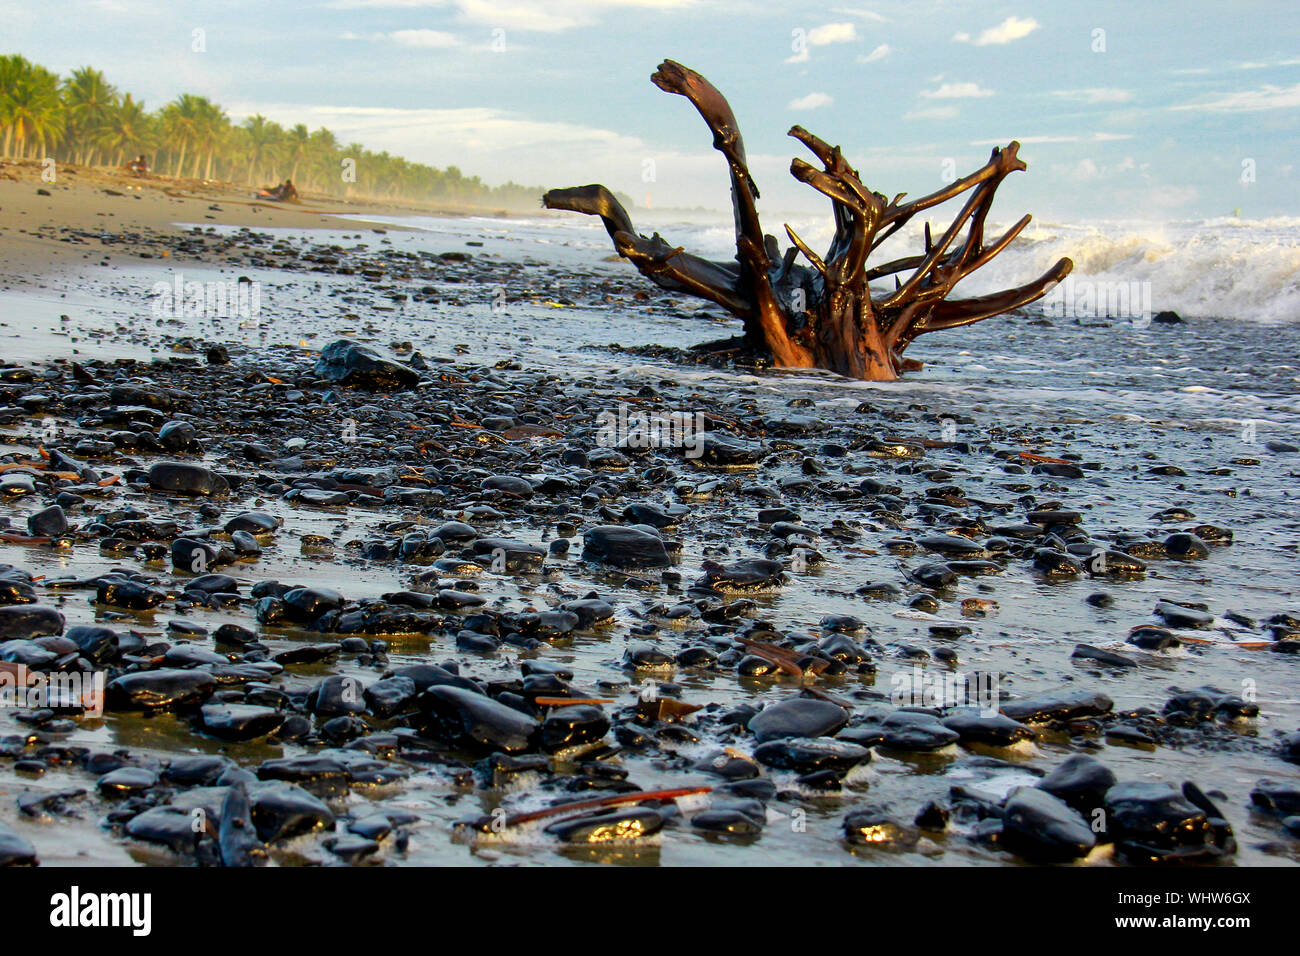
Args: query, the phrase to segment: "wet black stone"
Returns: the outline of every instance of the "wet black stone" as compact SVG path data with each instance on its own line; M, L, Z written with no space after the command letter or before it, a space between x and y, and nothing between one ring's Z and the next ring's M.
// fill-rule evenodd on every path
M1008 850L1031 861L1042 862L1062 862L1084 856L1094 848L1096 838L1087 821L1074 809L1057 797L1041 789L1021 787L1011 794L1003 809L1001 843Z
M106 702L111 709L128 710L157 710L182 708L196 704L207 698L216 689L216 681L211 674L203 670L160 669L126 674L111 681L106 687Z
M909 572L910 577L915 581L923 586L938 589L948 588L955 586L958 580L958 575L946 563L929 563L920 566Z
M208 468L195 464L175 462L162 462L150 467L147 476L148 483L154 490L180 494L202 496L221 496L230 492L229 484L224 478Z
M1108 667L1130 668L1138 666L1137 661L1124 655L1086 644L1077 644L1071 655L1072 659L1081 660L1089 660Z
M541 730L541 743L544 750L553 751L600 741L610 729L610 721L599 706L591 705L576 705L551 709L543 720Z
M419 696L418 704L429 720L429 730L437 738L468 747L489 747L512 753L528 750L534 746L540 729L537 721L482 694L446 685L430 687Z
M696 814L690 820L690 827L707 833L733 837L751 837L759 835L762 831L764 820L753 813L747 813L738 809L722 808L706 810Z
M589 529L584 536L583 558L619 568L651 568L668 567L672 563L662 539L649 531L627 526L603 525Z
M1166 783L1144 782L1126 782L1115 784L1107 793L1104 800L1108 833L1115 843L1117 852L1132 862L1158 862L1173 857L1196 855L1210 842L1212 847L1213 832L1205 812L1191 803L1174 787Z
M871 761L871 753L867 748L847 741L824 738L788 738L761 743L754 751L754 759L766 766L804 774L825 770L829 770L839 774L847 773L856 766Z
M657 833L664 825L664 816L653 808L645 807L629 808L563 819L546 827L544 831L567 843L580 844L607 844L613 842L631 842Z
M1250 795L1252 804L1266 811L1287 816L1300 814L1300 784L1294 781L1276 781L1269 779L1262 779L1257 782Z
M344 386L384 392L409 390L417 386L420 379L418 373L410 368L384 358L368 347L347 339L340 339L326 345L321 351L314 370L316 375L329 381Z
M28 516L27 520L28 532L34 536L47 536L56 538L62 536L68 531L69 523L62 507L56 504Z
M38 860L36 851L33 845L6 823L0 820L0 867L11 866L32 866L37 865Z
M208 734L223 740L245 741L268 735L276 730L284 720L283 714L271 708L244 704L207 704L200 709L201 728Z
M958 732L947 727L936 717L930 714L914 711L894 711L880 725L884 734L883 745L894 750L913 752L931 752L955 743L960 737Z
M845 709L831 702L813 698L792 698L766 707L748 721L748 728L760 742L788 737L820 737L833 735L847 724L848 715Z
M0 641L16 639L29 640L43 636L62 634L64 627L64 616L53 608L35 605L0 605Z
M301 787L288 782L272 781L249 785L249 796L252 803L252 817L259 839L269 843L332 827L335 820L334 814L324 802Z
M165 591L142 582L118 577L105 577L97 581L96 602L104 605L132 610L145 610L156 607L168 598Z
M1176 694L1167 701L1163 709L1164 714L1181 713L1203 721L1218 717L1229 719L1256 717L1260 711L1257 703L1249 702L1238 696L1207 687Z
M725 566L709 561L704 562L704 576L697 582L698 586L713 588L725 592L738 592L771 589L780 586L784 578L782 565L778 562L766 559L749 559Z
M289 619L299 623L313 623L328 611L341 609L346 601L339 592L333 589L321 587L303 587L291 589L282 596L286 615Z
M309 694L306 702L310 711L320 716L329 717L363 713L366 707L364 689L360 681L356 677L341 675L332 675L318 682Z
M1070 720L1082 717L1100 716L1109 712L1113 706L1113 700L1101 692L1079 689L1058 692L1027 700L1004 702L1001 707L1003 713L1014 720L1025 722L1040 722L1052 720Z
M364 693L364 699L371 712L380 717L389 717L400 712L413 709L417 691L416 683L410 677L391 677L376 682L366 687Z
M1097 759L1086 755L1074 755L1067 759L1039 782L1039 788L1059 798L1090 819L1095 809L1102 807L1106 794L1116 782L1115 774Z
M906 849L915 845L919 835L914 827L897 821L880 808L866 808L853 811L846 815L842 825L846 841L852 845L884 849Z
M1209 549L1205 542L1194 534L1181 532L1167 536L1163 543L1166 554L1171 558L1182 560L1200 560L1209 557Z
M226 623L217 628L213 635L214 641L219 645L225 645L239 647L244 647L258 642L258 635L252 630L233 623Z
M1203 629L1210 627L1214 621L1214 615L1201 609L1191 608L1166 600L1159 600L1155 607L1155 614L1161 617L1170 627L1179 628Z
M1144 650L1153 651L1161 651L1181 646L1182 642L1176 635L1164 628L1151 625L1136 627L1126 638L1126 642Z
M197 786L207 786L213 784L220 775L233 764L229 757L218 755L175 756L162 771L161 778L164 782L184 787Z
M1002 714L987 715L972 711L960 711L942 719L943 726L959 734L961 743L980 743L992 746L1009 746L1017 742L1034 738L1034 733L1025 725Z
M157 785L159 776L153 771L142 767L125 766L102 775L96 783L101 794L111 797L121 797L149 789Z
M251 805L246 783L240 782L229 786L220 810L218 828L218 843L220 860L223 867L249 867L266 865L268 859L267 850L255 831Z

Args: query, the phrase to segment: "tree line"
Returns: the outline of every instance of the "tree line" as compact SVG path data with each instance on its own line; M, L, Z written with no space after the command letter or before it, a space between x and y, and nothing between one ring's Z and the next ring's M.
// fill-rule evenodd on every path
M146 156L153 172L181 178L221 180L252 185L292 179L300 190L351 198L534 205L540 190L509 183L493 187L451 165L442 170L383 152L373 152L356 143L343 144L325 126L312 131L303 123L287 127L256 113L236 125L216 102L186 92L155 110L109 83L102 72L86 65L64 78L18 54L0 56L0 155L26 159L51 159L78 164L119 166L140 154Z

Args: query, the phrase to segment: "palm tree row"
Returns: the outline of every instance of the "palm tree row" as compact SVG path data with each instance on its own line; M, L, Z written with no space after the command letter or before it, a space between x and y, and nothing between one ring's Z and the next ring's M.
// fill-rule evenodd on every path
M97 69L82 66L65 79L17 54L0 56L0 156L117 166L140 154L149 158L152 171L173 176L254 184L291 178L301 190L343 197L535 205L538 191L512 183L490 188L477 177L466 177L455 166L439 169L351 143L344 145L324 126L312 132L302 123L286 128L258 113L234 124L221 107L204 97L185 93L151 113L128 93L120 93Z

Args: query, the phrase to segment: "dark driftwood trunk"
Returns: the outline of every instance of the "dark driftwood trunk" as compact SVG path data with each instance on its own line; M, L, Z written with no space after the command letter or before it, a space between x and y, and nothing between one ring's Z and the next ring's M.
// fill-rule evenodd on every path
M638 235L627 212L605 186L593 185L548 191L543 200L547 207L601 216L617 251L660 287L712 301L744 321L744 346L783 367L828 369L858 379L889 380L920 364L902 358L903 351L920 334L966 325L1017 308L1042 296L1072 269L1072 261L1062 258L1047 273L1024 286L981 297L949 301L947 297L958 281L1000 253L1031 221L1028 215L991 244L984 244L984 223L996 189L1007 173L1025 169L1015 142L993 152L986 166L932 194L906 203L867 189L839 151L797 125L789 131L823 164L821 169L796 158L791 173L832 200L836 235L824 257L811 249L787 226L791 246L782 255L775 237L763 234L755 204L759 194L749 172L737 122L725 98L703 76L670 60L661 64L651 80L663 90L688 97L706 122L729 167L736 228L736 260L720 263L694 256L660 238ZM927 225L923 252L868 269L869 254L919 212L969 191L971 196L943 235L935 242ZM894 290L872 297L870 282L894 276ZM794 261L801 253L809 265Z

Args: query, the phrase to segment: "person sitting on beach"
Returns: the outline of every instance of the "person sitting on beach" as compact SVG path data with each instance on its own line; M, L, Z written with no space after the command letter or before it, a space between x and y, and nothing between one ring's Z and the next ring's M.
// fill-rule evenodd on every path
M127 168L134 176L139 177L146 175L148 172L148 165L144 155L140 155L136 158L128 163Z
M280 195L278 198L283 201L296 200L298 197L298 193L291 181L287 178L280 188Z

